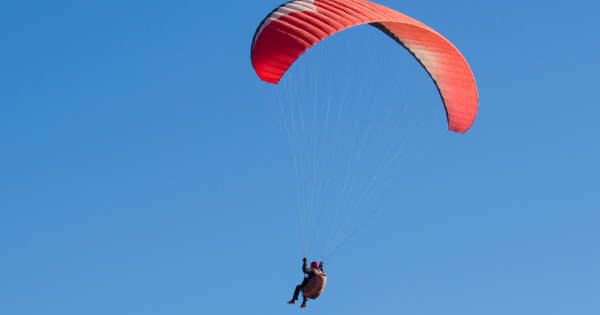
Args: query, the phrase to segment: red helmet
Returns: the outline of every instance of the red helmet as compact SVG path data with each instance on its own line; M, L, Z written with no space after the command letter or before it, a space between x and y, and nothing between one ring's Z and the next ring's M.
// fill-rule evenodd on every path
M318 268L319 267L319 263L315 262L312 262L311 264L311 268Z

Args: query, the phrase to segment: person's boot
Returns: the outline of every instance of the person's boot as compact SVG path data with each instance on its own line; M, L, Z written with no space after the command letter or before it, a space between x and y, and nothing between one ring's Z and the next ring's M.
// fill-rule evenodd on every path
M288 302L286 303L289 304L295 304L295 300L293 299Z
M305 308L307 306L306 302L303 302L300 307L301 308Z

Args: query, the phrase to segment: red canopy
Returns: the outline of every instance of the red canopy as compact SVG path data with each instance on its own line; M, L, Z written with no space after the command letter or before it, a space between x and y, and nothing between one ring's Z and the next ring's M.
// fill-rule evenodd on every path
M437 86L446 110L450 130L461 133L466 132L474 122L478 106L478 95L475 80L467 62L457 49L446 39L424 24L386 7L362 0L295 0L282 5L265 18L258 28L253 38L251 57L253 66L258 76L264 81L276 84L295 61L308 49L330 35L356 25L369 24L381 30L413 54L429 74Z

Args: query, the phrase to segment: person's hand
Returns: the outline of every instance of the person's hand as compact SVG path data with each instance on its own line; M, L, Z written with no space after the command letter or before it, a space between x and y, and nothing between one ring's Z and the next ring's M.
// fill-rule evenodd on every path
M320 263L320 266L322 266L324 262L322 260Z
M305 256L303 259L303 262L307 262L307 258Z

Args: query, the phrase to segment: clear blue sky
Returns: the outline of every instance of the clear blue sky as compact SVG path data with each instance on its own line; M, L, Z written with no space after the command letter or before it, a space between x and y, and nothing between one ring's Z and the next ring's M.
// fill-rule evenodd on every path
M300 310L285 303L300 280L301 250L277 166L280 160L262 91L263 85L250 66L250 44L257 24L283 0L257 1L106 1L99 3L75 1L21 1L1 4L0 16L0 314L294 314ZM479 86L480 106L477 121L443 162L433 165L422 180L395 197L390 207L377 213L328 263L327 291L302 312L325 314L600 314L600 132L596 124L600 114L598 82L600 43L599 1L569 1L381 0L377 1L427 24L453 42L469 62Z

